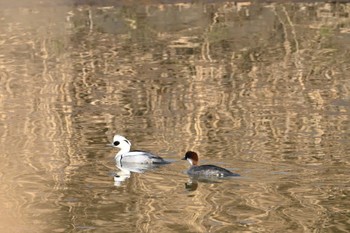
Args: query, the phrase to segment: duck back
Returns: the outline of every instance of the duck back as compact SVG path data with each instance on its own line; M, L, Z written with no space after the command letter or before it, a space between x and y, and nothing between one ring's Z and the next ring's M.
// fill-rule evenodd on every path
M193 166L189 169L187 173L192 176L199 176L218 177L224 177L235 176L239 176L239 174L233 173L230 171L224 168L213 165L202 165L200 166Z

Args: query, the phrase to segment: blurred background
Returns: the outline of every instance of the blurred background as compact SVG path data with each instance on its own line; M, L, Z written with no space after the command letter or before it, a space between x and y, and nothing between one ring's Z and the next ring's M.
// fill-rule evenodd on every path
M86 0L42 1L36 0L18 1L1 0L0 8L0 232L248 232L350 232L350 174L349 170L350 106L350 4L341 3L305 2L291 3L250 1L100 1ZM174 162L168 166L142 173L133 173L129 179L115 185L113 175L118 171L114 159L117 150L106 146L115 134L122 134L130 140L133 148L151 151ZM180 159L187 150L198 151L201 162L219 165L241 174L240 178L207 183L191 181L185 172L189 165Z

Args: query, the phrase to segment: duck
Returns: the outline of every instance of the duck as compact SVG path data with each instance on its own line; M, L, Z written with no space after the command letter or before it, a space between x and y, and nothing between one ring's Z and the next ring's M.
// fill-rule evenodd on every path
M159 156L146 151L138 150L130 151L131 147L131 143L128 139L121 135L114 135L112 144L110 145L121 150L116 154L115 159L120 166L124 163L146 164L168 164L169 162Z
M187 170L187 174L191 176L200 177L216 177L220 178L225 177L230 177L239 176L241 175L232 172L224 168L214 165L198 165L199 158L197 153L193 151L187 151L185 155L182 159L182 160L186 160L190 163L191 167Z

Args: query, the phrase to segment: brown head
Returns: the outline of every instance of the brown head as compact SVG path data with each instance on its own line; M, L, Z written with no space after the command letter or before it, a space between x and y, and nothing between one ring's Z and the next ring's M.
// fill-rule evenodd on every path
M198 161L199 161L197 153L192 151L187 151L184 158L182 158L182 160L186 160L192 165L198 165Z

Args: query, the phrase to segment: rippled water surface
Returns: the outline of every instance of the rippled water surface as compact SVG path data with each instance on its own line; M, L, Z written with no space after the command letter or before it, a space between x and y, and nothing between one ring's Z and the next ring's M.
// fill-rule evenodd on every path
M350 232L350 174L349 170L350 132L350 5L325 3L269 4L249 2L186 3L182 2L124 1L40 1L4 1L0 5L0 232L288 232ZM126 136L132 143L133 148L151 151L173 162L167 165L141 173L133 173L122 182L114 182L113 176L119 171L113 158L118 150L106 146L116 133ZM207 182L191 180L185 172L189 165L180 159L188 149L197 151L203 164L215 164L240 174L238 178Z

